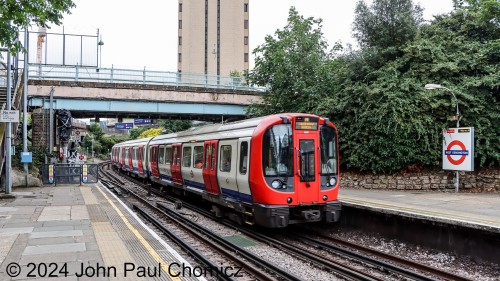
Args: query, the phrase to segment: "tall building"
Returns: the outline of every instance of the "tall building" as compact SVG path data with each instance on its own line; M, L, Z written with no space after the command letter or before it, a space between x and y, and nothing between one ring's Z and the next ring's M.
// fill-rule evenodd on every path
M242 73L249 68L249 0L179 0L178 11L178 68L179 72L199 73L208 74L229 75L232 70Z

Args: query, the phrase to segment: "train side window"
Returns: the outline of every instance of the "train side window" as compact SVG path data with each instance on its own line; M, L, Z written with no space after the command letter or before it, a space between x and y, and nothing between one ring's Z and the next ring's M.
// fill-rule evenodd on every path
M169 148L166 148L165 155L165 162L166 164L170 164L171 163L172 155L172 151L171 147L167 147Z
M230 172L231 168L231 162L232 146L230 145L222 145L220 149L220 161L219 168L220 166L220 171L225 172Z
M165 156L165 146L160 146L159 151L159 164L163 164L165 163L165 159L164 154Z
M194 168L201 169L203 165L202 163L203 161L203 146L195 146L194 149L194 153L193 157L194 161L193 160L194 166Z
M215 167L214 167L216 160L215 145L216 144L212 144L211 149L212 160L211 163L211 170L214 170Z
M240 174L246 174L247 170L248 154L248 142L244 141L246 142L242 142L240 146L240 157L239 170Z
M209 160L211 156L211 148L210 150L211 146L210 145L206 145L205 148L205 156L204 169L208 169L209 165Z
M188 147L183 147L182 162L182 166L185 167L191 167L191 160L192 150L191 146L186 146Z

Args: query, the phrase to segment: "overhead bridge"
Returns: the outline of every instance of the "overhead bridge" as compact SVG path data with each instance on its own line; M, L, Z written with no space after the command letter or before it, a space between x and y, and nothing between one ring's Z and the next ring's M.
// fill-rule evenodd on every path
M245 108L250 105L261 102L261 95L266 89L248 86L242 77L212 75L144 70L137 70L72 66L30 65L28 85L29 103L31 107L50 109L50 93L54 87L52 109L66 109L71 111L73 116L77 118L99 117L171 118L169 117L203 120L240 119L245 117Z

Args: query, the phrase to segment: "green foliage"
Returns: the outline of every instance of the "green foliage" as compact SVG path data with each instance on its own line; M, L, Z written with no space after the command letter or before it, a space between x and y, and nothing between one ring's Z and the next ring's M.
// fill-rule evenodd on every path
M26 1L6 0L0 0L0 45L6 46L12 53L16 53L22 49L21 45L18 40L19 36L19 29L24 29L25 26L32 24L43 27L48 27L48 23L60 24L64 13L70 13L70 9L75 6L72 0L47 0L43 1L39 0Z
M138 139L141 134L148 129L145 127L135 127L129 130L129 140Z
M103 139L104 133L105 135L103 128L98 124L100 123L92 123L89 127L89 132L93 135L95 140L97 141L101 141Z
M165 133L170 133L182 131L189 129L192 125L192 121L188 120L161 120L160 122L160 126L164 128Z
M443 89L431 91L423 89L426 83L438 83L450 89L457 97L462 115L461 126L473 126L475 130L475 151L476 167L499 166L500 159L500 45L498 1L479 0L462 1L463 5L450 14L438 16L429 24L421 26L419 20L421 11L409 1L374 1L372 9L378 5L382 12L375 13L359 3L364 15L370 14L369 20L381 25L367 33L363 33L361 50L348 50L342 54L333 54L341 49L336 47L330 56L325 55L325 60L306 59L315 62L316 66L309 71L304 71L309 61L301 61L296 53L287 51L299 45L308 32L294 33L295 28L288 28L288 34L279 34L276 39L268 37L265 44L255 50L260 60L250 77L259 85L268 85L271 94L264 96L265 106L252 107L250 113L264 114L285 111L299 111L319 114L330 118L338 127L342 165L351 169L372 172L397 172L411 165L426 166L439 166L441 161L442 129L456 126L448 117L454 115L456 102L448 91ZM292 12L287 27L298 25L307 21ZM387 4L398 2L405 9L393 14ZM393 31L383 22L399 22ZM392 34L406 33L394 40ZM299 89L296 95L290 95L291 89ZM325 52L322 46L317 53Z
M138 138L140 139L143 138L147 138L157 136L161 134L163 130L163 128L151 128L149 129L144 131L140 134Z
M363 0L357 1L355 12L355 19L353 25L353 34L361 47L376 47L380 49L391 47L398 47L413 39L417 33L418 28L423 21L423 9L418 5L414 5L412 0L374 0L372 4L369 8Z
M311 112L327 93L323 85L323 79L329 57L325 51L327 44L323 37L321 29L321 19L304 18L292 7L289 12L287 26L282 30L277 30L274 37L266 36L265 43L254 50L256 57L254 69L248 75L249 84L264 86L270 91L262 96L263 104L250 106L247 110L248 115L262 115L287 111L296 112Z

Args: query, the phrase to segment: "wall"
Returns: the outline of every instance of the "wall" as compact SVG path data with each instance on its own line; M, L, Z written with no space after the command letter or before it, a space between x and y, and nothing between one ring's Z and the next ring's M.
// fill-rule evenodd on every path
M348 172L341 172L341 188L387 189L408 190L446 190L455 188L453 181L454 177L454 172L446 171L424 171L416 173L405 173L389 175L373 174L363 174ZM500 169L483 169L478 172L461 172L460 177L460 190L465 190L469 192L500 192Z

